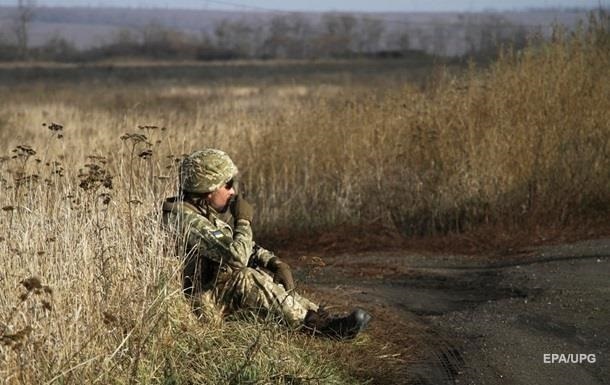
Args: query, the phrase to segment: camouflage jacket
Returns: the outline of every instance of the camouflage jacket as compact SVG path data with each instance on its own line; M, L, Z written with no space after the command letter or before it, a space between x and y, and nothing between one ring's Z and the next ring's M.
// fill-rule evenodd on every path
M163 215L162 220L165 227L175 238L178 251L180 255L185 257L186 269L194 263L200 264L198 275L204 287L208 287L217 281L219 272L230 272L248 266L257 266L266 267L271 259L275 257L273 253L254 244L252 230L249 222L245 220L237 220L234 227L227 222L233 222L231 217L225 218L211 208L200 207L191 202L172 197L166 200L162 206Z

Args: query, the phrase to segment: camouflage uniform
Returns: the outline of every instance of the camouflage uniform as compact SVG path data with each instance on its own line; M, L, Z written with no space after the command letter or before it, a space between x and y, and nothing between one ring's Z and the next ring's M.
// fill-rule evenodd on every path
M184 257L183 281L186 294L195 297L203 295L225 311L241 309L250 309L267 314L279 316L292 326L298 326L302 324L308 311L318 311L318 306L293 291L288 291L281 285L274 282L273 277L263 270L276 255L254 244L250 221L239 219L231 226L234 221L221 214L205 203L173 197L166 200L163 205L163 223L176 239L179 253ZM195 179L189 170L197 170L197 156L191 156L184 161L180 177L183 188L186 184L193 190L205 192L219 188L219 183L200 185L201 178L196 180L196 190L191 182ZM227 156L218 150L206 150L206 167L210 170L210 158ZM228 171L222 161L217 161L224 169L220 168L219 174L233 176L238 172L231 161Z

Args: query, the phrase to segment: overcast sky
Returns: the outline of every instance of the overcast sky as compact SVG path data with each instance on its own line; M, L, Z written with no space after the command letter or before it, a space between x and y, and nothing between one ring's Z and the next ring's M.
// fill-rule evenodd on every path
M591 8L601 6L605 8L609 6L610 0L463 0L234 0L221 1L201 0L29 0L40 6L111 6L147 8L151 7L172 8L216 9L248 11L253 10L317 11L367 11L371 12L422 11L470 11L493 10L507 10L537 7L576 7ZM15 5L18 0L0 0L0 5Z

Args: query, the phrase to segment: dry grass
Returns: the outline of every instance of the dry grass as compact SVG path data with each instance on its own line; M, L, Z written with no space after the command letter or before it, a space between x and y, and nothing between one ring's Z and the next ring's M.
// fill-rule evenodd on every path
M429 89L422 91L406 86L400 90L389 90L386 95L356 96L348 95L313 101L294 112L295 116L276 121L262 141L261 150L245 160L257 174L246 179L255 188L263 223L269 227L285 229L332 227L338 224L378 224L391 227L395 224L403 233L422 235L469 231L481 226L496 226L510 229L541 226L562 227L577 221L607 221L610 204L609 187L610 151L610 88L608 26L600 24L571 38L558 32L552 43L518 53L508 52L488 70L479 71L473 68L464 76L456 77L440 70Z
M348 75L327 85L326 76L293 74L293 82L272 83L259 78L221 81L172 82L165 78L146 85L94 82L76 84L33 81L0 89L0 208L0 293L0 377L7 383L214 383L253 380L286 384L299 378L326 383L350 382L343 372L313 353L308 340L283 331L271 322L258 324L236 321L221 328L196 322L178 289L178 261L167 251L164 236L156 224L160 200L175 191L175 167L183 153L209 146L227 150L242 170L241 189L257 204L256 231L267 236L373 224L384 231L395 226L404 234L428 234L473 230L480 226L506 228L562 227L576 221L596 219L606 224L610 207L610 88L608 26L570 37L559 34L553 43L519 53L508 53L494 66L458 77L440 71L426 90L403 83L387 82L382 71L361 81Z
M54 123L37 129L44 139L33 139L39 146L18 145L2 160L1 231L0 252L2 256L0 310L0 378L7 384L85 383L118 384L125 383L202 384L263 382L280 384L302 381L313 383L352 383L346 373L312 352L308 338L283 328L272 320L260 322L233 320L223 326L196 320L182 294L179 276L179 261L168 248L168 243L158 224L158 201L173 191L173 182L163 174L174 175L175 158L160 158L157 153L178 145L164 137L165 130L148 126L118 139L115 154L103 148L106 138L98 137L101 148L94 150L95 142L71 138L69 131ZM60 106L57 110L69 114L87 114ZM77 151L78 142L90 152L88 156Z

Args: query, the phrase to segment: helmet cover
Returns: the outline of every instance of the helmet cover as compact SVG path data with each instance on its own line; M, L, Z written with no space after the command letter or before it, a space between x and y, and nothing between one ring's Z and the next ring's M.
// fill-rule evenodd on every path
M228 182L237 175L238 170L232 160L225 152L215 149L203 149L195 152L186 157L181 163L179 172L180 182L180 186L183 192L196 193L203 194L213 192Z

